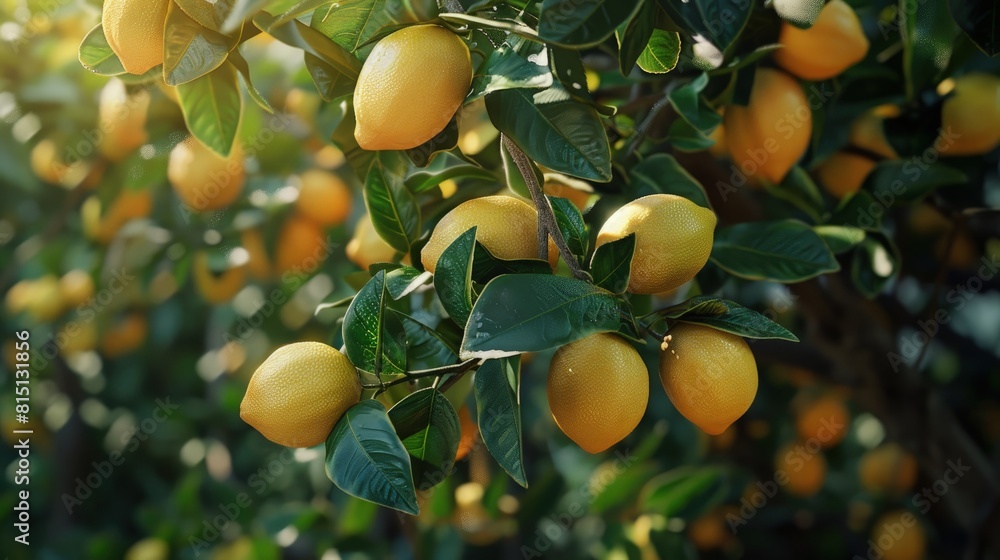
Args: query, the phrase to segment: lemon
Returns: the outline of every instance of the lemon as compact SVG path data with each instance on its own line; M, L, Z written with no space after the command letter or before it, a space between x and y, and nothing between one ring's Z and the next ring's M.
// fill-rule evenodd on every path
M736 168L748 177L764 179L775 184L780 183L788 172L805 153L811 140L812 114L803 89L795 79L780 71L761 67L756 72L748 106L731 105L726 108L723 122L729 154Z
M105 214L101 216L101 204L99 198L95 195L88 198L81 207L81 218L85 235L105 244L110 242L122 227L131 220L147 217L152 209L152 194L149 189L135 190L125 188L112 203Z
M299 213L322 226L331 226L343 223L351 213L352 207L352 194L350 189L347 185L338 175L322 170L314 169L304 172L301 176L301 184L296 206Z
M955 79L954 94L945 100L942 108L941 151L947 155L980 155L993 150L1000 144L1000 77L983 73L971 73ZM947 141L953 142L948 146Z
M287 447L310 447L324 442L335 425L346 411L360 400L362 387L355 368L345 355L329 346L318 342L298 342L281 347L269 356L254 372L240 407L240 417L271 441Z
M68 308L75 308L87 302L94 295L95 287L92 277L86 271L79 269L75 269L68 272L61 277L59 283L60 294L65 304Z
M634 430L645 413L649 396L649 376L641 357L631 344L614 334L598 333L566 345L557 350L550 363L547 385L548 403L555 422L568 437L588 453L599 453L619 442Z
M137 313L131 313L110 328L104 335L101 341L101 351L106 357L116 358L132 352L142 344L146 337L148 329L148 324L145 317Z
M887 159L898 159L898 155L889 142L885 132L884 121L888 118L894 118L900 116L900 108L894 105L880 105L867 111L857 118L852 124L849 131L849 144L879 155Z
M147 114L151 99L149 92L143 89L129 96L125 83L118 79L111 79L100 92L98 113L100 130L104 133L98 146L103 156L112 161L119 161L148 141L148 135L146 128Z
M108 44L117 56L127 73L141 75L164 62L164 31L167 9L171 0L105 0L103 5L102 20L103 28Z
M537 237L538 227L537 213L533 206L521 200L507 196L497 195L473 199L462 203L450 211L437 223L421 253L421 261L427 271L434 272L439 258L447 247L470 228L477 226L476 239L496 257L507 260L522 259L538 259ZM548 252L550 264L554 265L559 254L550 239Z
M906 510L894 510L884 514L877 519L872 529L871 540L881 553L880 560L920 560L924 558L926 547L926 540L923 529L916 516Z
M167 542L158 538L147 538L137 542L130 547L125 555L125 560L167 560L169 557L169 548Z
M271 266L263 236L258 229L246 229L241 234L241 245L247 251L249 256L247 264L247 270L254 277L258 279L268 279L271 275Z
M711 252L716 216L711 210L702 207L683 197L665 194L656 194L639 198L621 207L603 224L597 238L597 247L634 233L636 243L631 269L628 291L639 294L650 294L670 291L691 280L706 263Z
M59 281L55 275L47 274L33 281L31 286L26 304L26 311L33 316L38 322L51 322L60 316L64 309L64 302L61 296Z
M806 404L798 414L796 420L796 427L799 438L804 441L816 438L822 447L827 448L832 447L839 443L846 435L850 426L850 413L842 399L833 394L826 394Z
M238 142L234 143L229 155L225 157L219 155L193 137L189 137L174 147L169 156L167 173L168 179L177 195L187 207L195 212L217 210L227 207L237 199L242 191L245 180L245 173L242 148Z
M877 494L885 494L891 496L900 496L909 491L916 482L918 474L918 466L915 458L897 443L889 443L866 452L859 461L859 476L861 484L867 491Z
M69 355L93 350L97 347L98 339L98 332L96 327L92 321L88 322L77 321L69 323L61 329L60 333L56 340L60 343L61 352L65 355Z
M391 262L396 254L395 249L382 240L373 227L369 216L365 214L360 218L355 227L354 233L345 248L348 259L366 271L371 265L377 262Z
M402 150L416 147L430 140L445 128L467 95L472 79L471 54L462 39L444 28L432 24L404 28L389 35L377 43L362 67L354 93L354 106L356 117L355 137L360 147L367 150Z
M546 181L543 187L544 193L551 196L565 198L569 200L575 206L582 211L586 209L592 193L579 189L573 187L560 182L552 181Z
M801 497L809 497L815 495L823 486L827 471L827 465L825 457L820 453L810 454L804 445L797 442L792 442L780 448L775 456L775 467L776 473L783 473L787 479L783 487L790 494ZM777 480L782 478L781 474L775 474Z
M669 329L669 338L660 354L659 371L661 382L670 400L682 415L710 435L719 435L748 410L754 399L758 385L757 367L751 349L741 337L702 325L681 323Z
M845 151L839 151L834 153L816 168L816 176L822 186L832 195L838 198L843 198L849 194L856 192L862 187L866 178L876 168L876 162L867 156Z
M215 305L229 301L243 288L246 282L247 264L234 266L219 274L212 271L209 265L208 254L200 250L194 257L192 265L195 285L200 295L207 303Z
M297 214L292 214L285 221L278 235L277 246L275 258L275 272L280 276L288 273L307 276L317 271L320 265L329 256L329 248L324 230L321 226Z
M842 0L831 0L822 9L813 25L807 29L801 29L786 22L782 23L778 41L784 47L776 50L773 56L779 65L803 79L817 81L832 78L863 59L867 53L869 44L857 15L849 5Z

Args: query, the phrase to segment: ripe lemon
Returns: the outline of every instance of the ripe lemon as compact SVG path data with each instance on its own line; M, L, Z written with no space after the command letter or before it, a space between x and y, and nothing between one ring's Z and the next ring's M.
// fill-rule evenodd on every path
M588 453L600 453L620 441L633 431L645 413L649 396L649 379L646 367L638 353L627 341L613 334L599 333L566 345L557 350L550 363L547 385L548 403L555 422L565 434Z
M168 179L177 195L187 207L196 212L218 210L227 207L239 197L245 181L245 173L242 148L238 142L234 143L229 155L225 157L219 155L193 137L189 137L174 147L169 156L167 175Z
M110 242L122 227L131 220L147 217L152 209L152 192L148 189L136 190L125 188L112 203L105 214L101 215L101 203L96 195L88 198L81 207L81 217L84 233L89 237L105 244Z
M867 53L869 44L858 18L851 7L842 0L831 0L822 9L813 25L807 29L801 29L786 22L782 23L778 42L784 47L773 52L776 62L784 68L803 79L817 81L832 78L863 59Z
M845 151L837 151L816 168L816 176L822 186L832 195L838 198L843 198L849 194L856 192L862 187L866 178L876 166L876 162L867 156Z
M30 152L29 161L30 166L35 175L44 181L56 185L73 186L87 174L90 170L86 162L79 161L68 167L59 156L59 146L52 139L43 139L34 146Z
M301 176L301 185L296 205L298 212L320 225L325 226L339 225L345 221L352 211L352 192L345 182L337 175L323 170L314 169L304 172Z
M396 254L396 250L385 242L378 234L373 227L369 216L365 214L359 220L355 227L354 234L346 246L345 251L348 259L366 271L373 264L379 262L391 262Z
M15 283L7 292L5 296L5 303L7 311L13 315L20 313L26 310L31 299L34 281L25 279Z
M898 155L889 142L885 132L884 121L888 118L894 118L900 115L899 107L892 105L881 105L865 112L852 123L849 133L849 144L866 150L879 155L887 159L898 159Z
M75 269L68 272L61 277L59 283L60 294L65 304L69 308L75 308L87 302L94 295L95 289L94 283L92 277L86 271L79 269Z
M746 176L763 179L776 184L781 182L787 173L805 153L811 139L812 113L803 89L795 79L777 70L760 68L756 72L748 106L731 105L727 107L724 118L725 133L730 156L736 167Z
M1000 77L983 73L971 73L955 79L953 94L945 100L942 109L942 128L939 140L942 144L942 151L947 155L980 155L991 151L1000 144Z
M149 92L143 89L130 96L122 80L111 79L100 92L98 112L100 128L103 133L99 145L100 152L110 161L119 161L136 149L147 143L148 135L146 128L147 114L151 99Z
M356 119L355 137L360 147L367 150L402 150L416 147L430 140L445 128L467 95L472 79L472 67L469 49L460 37L441 27L432 24L404 28L389 35L377 43L362 67L353 96Z
M103 5L102 20L103 28L108 44L121 61L127 73L141 75L164 62L164 31L167 9L171 0L105 0Z
M495 256L505 260L538 258L537 235L537 213L533 206L521 200L507 196L497 195L473 199L462 203L450 211L437 223L421 253L421 261L427 271L434 272L438 259L447 247L470 228L477 226L476 239ZM550 239L548 251L549 262L554 266L559 254Z
M96 327L93 322L71 321L61 329L60 333L57 337L61 352L65 355L69 355L93 350L97 347L98 339L98 332Z
M275 258L275 271L280 276L290 272L296 275L311 275L329 255L329 250L325 232L319 225L297 214L293 214L286 219L279 233Z
M659 371L661 382L670 400L682 415L710 435L719 435L748 410L755 396L758 384L757 368L751 349L741 337L702 325L681 323L670 329L666 349L660 352Z
M597 247L634 233L636 245L632 263L628 291L639 294L652 294L670 291L689 281L703 268L711 252L716 216L711 210L700 206L683 197L665 194L656 194L639 198L621 207L603 224L597 238Z
M139 347L145 339L148 331L148 324L146 318L138 313L131 313L106 331L101 341L101 351L107 358L115 358L131 352Z
M915 458L898 444L894 443L889 443L866 452L859 461L859 476L861 484L867 491L877 494L886 494L890 496L900 496L909 491L916 482L918 474L918 466Z
M247 263L232 267L218 274L211 270L207 252L200 251L194 255L192 266L195 285L200 295L207 303L215 305L229 301L246 285Z
M824 448L832 447L839 443L846 435L850 426L850 413L842 399L832 394L826 394L806 404L798 414L796 420L796 429L801 440L805 441L816 438Z
M788 493L801 497L809 497L815 495L823 486L827 471L827 464L824 456L820 453L810 454L804 445L797 442L791 442L778 450L775 459L776 480L782 480L782 471L787 479L783 487Z
M880 560L920 560L925 557L926 541L923 528L915 515L905 510L894 510L886 513L879 517L873 526L870 543L881 552Z
M55 275L49 274L38 278L31 282L25 307L27 312L40 322L51 322L60 316L64 309L64 303L61 296L59 281Z
M241 232L241 245L247 251L249 256L247 264L247 270L254 277L262 280L270 278L271 272L271 266L267 251L266 245L259 229L248 229Z
M254 372L240 407L240 417L271 441L287 447L310 447L324 442L336 423L351 406L359 402L362 388L356 369L345 355L329 346L318 342L300 342L283 346L271 354Z

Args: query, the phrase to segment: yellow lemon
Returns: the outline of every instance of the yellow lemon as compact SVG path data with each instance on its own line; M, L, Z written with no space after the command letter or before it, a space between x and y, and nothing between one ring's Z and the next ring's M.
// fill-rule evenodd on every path
M238 142L234 143L229 155L225 157L219 155L193 137L189 137L175 146L169 156L167 173L168 179L177 195L187 207L196 212L217 210L227 207L237 199L242 191L245 180L245 173L242 148Z
M92 277L86 271L79 269L75 269L68 272L60 278L59 284L60 292L62 298L68 308L75 308L87 302L94 295L95 287Z
M780 448L776 454L775 461L776 480L780 482L784 481L783 487L788 493L801 497L809 497L815 495L822 487L826 478L827 466L825 458L821 452L810 453L805 445L797 442L792 442Z
M158 538L147 538L133 544L128 550L125 555L125 560L167 560L169 557L169 548L167 542Z
M373 264L377 262L391 262L396 254L396 250L386 243L378 234L373 227L369 216L365 213L359 220L355 227L354 234L344 249L349 260L366 270Z
M104 0L102 16L103 30L108 43L128 73L140 75L163 63L164 57L164 30L167 10L171 0Z
M131 95L127 91L124 83L118 79L111 79L100 92L98 112L100 129L103 133L99 145L100 152L110 161L119 161L148 141L146 126L147 114L151 99L149 91L141 90Z
M889 142L885 132L884 121L888 118L894 118L900 116L900 108L894 105L881 105L865 112L852 123L849 133L849 144L879 155L887 159L898 159L898 155Z
M301 184L296 206L299 213L320 225L325 226L339 225L347 219L352 209L352 193L350 188L338 175L322 170L315 169L304 172L301 176Z
M310 447L324 442L336 423L351 406L359 402L362 388L356 369L345 355L329 346L318 342L300 342L283 346L270 355L253 374L240 407L240 417L271 441L287 447Z
M918 474L918 466L915 457L896 443L889 443L866 452L859 461L859 476L861 484L869 492L894 496L900 496L909 491L916 482Z
M1000 144L1000 77L984 73L971 73L955 79L954 94L945 100L942 109L942 127L938 142L941 144L941 151L946 155L980 155L993 150Z
M779 65L803 79L817 81L832 78L863 59L867 53L869 44L857 15L849 5L842 0L831 0L822 9L813 25L807 29L801 29L786 22L782 23L779 40L783 48L776 50L773 56Z
M246 263L234 266L221 273L217 274L210 269L208 255L205 251L200 251L194 255L192 266L195 285L199 293L207 303L217 305L231 300L246 284Z
M845 438L850 426L850 413L843 399L833 394L826 394L805 404L796 416L796 428L800 439L806 441L815 438L823 448L833 447Z
M876 166L876 162L867 156L845 151L839 151L834 153L816 168L816 176L822 186L832 195L838 198L843 198L849 194L856 192L862 187L866 178Z
M603 225L597 237L597 247L634 233L636 246L632 263L628 291L639 294L652 294L670 291L691 280L706 263L711 252L716 216L711 210L700 206L683 197L665 194L646 195L619 208Z
M472 67L469 49L457 35L439 26L423 25L404 28L389 35L377 43L362 67L354 93L354 106L356 117L355 137L360 147L367 150L403 150L420 146L442 131L455 114L468 92L472 78Z
M319 266L330 255L325 230L315 223L294 213L286 219L278 235L277 246L274 265L276 274L280 276L289 273L300 275L310 275L318 270Z

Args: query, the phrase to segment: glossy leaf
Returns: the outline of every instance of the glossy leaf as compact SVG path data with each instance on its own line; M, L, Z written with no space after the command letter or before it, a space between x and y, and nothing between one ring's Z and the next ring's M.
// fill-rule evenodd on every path
M682 167L672 155L666 154L655 154L634 165L628 173L637 196L662 193L678 195L688 199L702 207L711 208L707 195L701 184Z
M531 59L521 56L511 44L505 43L491 53L484 64L478 69L473 79L472 88L466 103L484 96L493 92L505 89L526 88L546 88L552 85L553 77L544 57Z
M682 26L690 35L700 35L724 53L733 44L750 18L754 3L741 0L690 0L685 2L674 0L659 0L659 4L675 23Z
M885 206L891 206L900 203L916 202L940 188L963 184L968 181L967 176L959 170L940 163L915 165L909 160L881 161L866 180L865 188L871 191L872 195Z
M664 318L705 325L746 338L765 339L779 339L797 342L797 337L791 332L759 313L731 301L711 296L698 296L675 306L657 312L658 315Z
M539 351L558 347L598 332L615 332L622 321L618 298L614 294L585 281L556 276L531 274L511 274L498 277L487 284L474 306L467 324L459 358L497 358L532 351Z
M727 227L717 231L711 257L712 262L734 275L751 280L768 280L787 283L799 282L822 274L839 270L839 265L830 250L823 241L807 224L794 220L778 220L774 221L750 222Z
M544 0L538 27L539 36L544 41L567 46L579 47L597 45L605 40L638 9L640 2L629 1L581 0Z
M860 243L854 253L851 268L851 277L856 287L868 298L875 298L898 271L900 259L898 250L889 238L881 233L871 233Z
M820 225L813 228L820 236L831 250L836 254L844 253L860 243L865 237L865 231L856 227L844 225Z
M576 256L581 263L585 260L589 249L589 230L579 209L567 199L556 197L547 197L552 207L558 227L564 238L570 251Z
M535 95L544 95L545 90L536 94L531 90L516 89L499 91L487 96L486 103L491 119L500 132L507 135L533 160L544 166L566 174L607 183L611 178L610 146L602 123L595 110L588 106L572 101L536 104Z
M374 228L379 235L385 242L398 251L406 253L420 235L422 222L419 207L413 195L406 188L401 177L387 168L380 159L371 167L365 181L364 192L365 203Z
M622 74L627 76L631 72L640 56L646 48L654 31L656 20L657 7L655 2L650 0L643 0L638 12L624 25L619 26L615 33L619 49L618 56L619 68Z
M639 67L646 72L654 74L661 74L669 72L675 68L679 60L681 48L680 36L676 32L659 29L654 29L648 42L636 61Z
M406 334L406 343L407 365L409 369L414 370L435 368L456 363L458 359L457 349L436 330L405 314L390 310L394 314L400 319Z
M386 322L386 306L389 295L385 287L386 272L383 270L376 273L361 289L353 299L344 317L342 331L347 356L355 367L371 373L400 374L406 372L405 332L397 319L392 325Z
M204 144L219 154L228 154L234 141L241 118L243 106L236 69L230 64L224 64L212 72L192 81L177 86L178 96L186 124L190 132Z
M434 388L427 388L415 392L402 399L388 411L388 415L403 445L409 454L415 487L419 490L427 490L435 486L449 476L455 464L455 458L461 434L461 429L458 416L452 405L442 393Z
M414 193L420 193L436 187L446 180L458 178L473 178L487 180L495 180L495 176L487 170L452 153L442 153L425 167L413 169L406 177L404 183L409 190Z
M388 0L342 0L334 7L316 10L313 14L310 26L362 59L366 58L374 46L368 42L377 34L380 29L393 23L393 19L387 8Z
M522 430L519 401L520 367L519 357L486 360L475 372L474 387L480 433L487 448L500 465L517 483L526 488L528 484L525 472L523 456Z
M116 76L126 73L122 63L107 42L102 25L98 23L84 38L79 48L79 60L84 67L93 72L105 76Z
M806 214L814 221L818 222L824 210L824 202L819 188L805 170L798 166L794 166L779 185L766 184L766 190L774 196L790 203Z
M707 74L701 73L697 78L671 92L667 98L680 117L701 133L708 135L721 124L722 117L702 101L701 93L709 83Z
M916 98L920 92L938 82L952 55L959 30L949 11L947 2L914 2L900 1L893 21L888 25L880 25L880 30L884 34L897 31L902 38L903 54L903 66L907 95L912 100Z
M317 57L331 65L351 80L356 80L360 72L361 62L349 51L320 32L296 20L278 25L275 18L263 11L253 17L254 25L284 43L300 49Z
M882 227L882 218L887 211L886 207L874 199L870 193L862 190L847 196L839 203L829 223L833 225L847 225L869 231L880 231Z
M255 102L260 107L268 113L272 114L275 112L268 102L256 88L252 81L249 65L238 49L230 52L227 59L238 71L243 80L243 83L250 96Z
M415 166L420 167L425 167L440 154L448 152L456 148L459 137L459 129L456 117L452 118L442 131L438 132L435 136L426 142L414 148L405 150L405 153Z
M475 245L476 228L473 227L461 235L444 250L439 258L435 268L434 285L441 303L445 310L458 325L465 326L472 309L472 278L473 256Z
M173 86L194 80L216 69L226 61L229 51L236 46L236 40L202 26L192 19L175 3L170 3L167 14L166 27L170 32L165 35L164 48L163 77L167 85Z
M386 288L392 299L397 300L408 295L423 285L430 279L431 275L429 272L422 272L413 267L404 265L386 273Z
M473 259L472 278L474 282L485 284L497 277L506 274L551 274L552 270L548 262L538 259L517 259L511 260L501 259L492 254L487 248L477 241Z
M398 437L383 405L376 400L366 399L351 407L337 423L326 441L325 471L330 480L342 490L353 496L413 515L419 514L408 451Z
M948 0L948 6L955 22L982 51L989 56L995 56L1000 50L1000 4L992 0Z
M615 293L625 293L630 279L630 269L635 247L635 234L631 233L620 239L599 246L595 251L592 259L590 271L596 285Z

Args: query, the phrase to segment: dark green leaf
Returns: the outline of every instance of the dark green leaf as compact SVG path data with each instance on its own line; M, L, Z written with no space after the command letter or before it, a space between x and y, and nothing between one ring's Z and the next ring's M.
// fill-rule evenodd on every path
M405 179L405 185L412 193L419 193L429 190L450 179L467 178L472 178L488 180L495 180L495 176L485 169L473 163L467 161L452 153L442 153L437 156L426 167L413 169Z
M507 135L533 160L554 170L570 175L607 183L611 178L610 146L602 122L592 107L571 101L537 104L532 90L515 89L498 91L486 97L486 104L492 121L500 132Z
M327 476L342 490L350 495L413 515L419 514L408 451L396 434L383 405L376 400L366 399L351 407L337 423L327 440L325 465Z
M388 294L385 287L386 272L382 270L375 274L358 293L349 306L344 318L342 330L346 355L357 368L371 373L400 374L406 372L405 333L401 324L398 320L391 324L386 320L386 309Z
M582 263L585 259L589 250L589 230L579 209L567 199L556 197L547 197L553 209L557 224L566 242L569 249L578 259Z
M948 5L952 16L955 22L982 51L989 56L995 56L1000 50L1000 3L993 0L948 0Z
M824 242L807 224L794 220L776 220L737 224L717 231L711 257L712 262L734 275L751 280L769 280L786 283L799 282L822 274L839 270L839 264Z
M887 210L885 206L875 200L869 192L859 191L845 197L836 208L830 221L831 225L847 225L869 231L880 231L882 227L882 218Z
M420 209L413 195L406 188L401 177L387 168L380 158L370 169L365 181L364 192L365 203L374 228L385 242L398 251L406 253L421 234L421 220Z
M615 1L595 0L544 0L538 27L539 36L543 41L568 46L581 47L599 44L609 37L624 22L637 11L640 2L619 0Z
M484 284L497 277L504 274L551 274L552 270L548 262L537 259L517 259L511 260L501 259L493 255L487 248L477 241L474 256L472 274L473 281Z
M968 181L967 176L959 170L940 163L915 165L909 160L881 161L866 180L865 187L879 201L886 207L901 203L914 202L918 201L939 188L963 184Z
M806 214L814 221L820 221L824 206L821 192L815 183L805 170L798 166L794 166L779 185L764 182L766 190L774 196L790 203Z
M246 6L251 3L239 0L175 0L176 5L180 7L188 16L202 26L215 32L230 35L241 27L246 10L254 10L262 6L267 0L257 2L255 6ZM235 18L231 25L227 25L230 17Z
M255 102L260 107L267 112L272 114L275 112L268 102L255 87L251 79L251 75L249 65L238 49L234 49L229 54L227 59L241 75L244 84L250 96Z
M165 35L164 48L163 77L167 85L174 86L194 80L216 69L226 61L229 51L236 47L237 41L200 25L174 3L170 3L167 14L166 27L170 32Z
M232 147L242 115L242 96L239 89L236 69L230 64L224 64L215 70L193 81L177 85L177 92L188 130L204 144L219 154L227 155Z
M680 37L677 32L654 29L648 43L636 61L639 67L646 72L654 74L661 74L669 72L675 68L679 58L681 48Z
M701 73L697 78L671 92L668 97L669 101L680 117L704 134L710 134L722 121L721 116L703 102L701 94L709 82L707 74Z
M754 3L743 0L690 0L685 2L674 0L659 0L659 4L676 24L680 24L689 35L699 35L723 52L729 49L749 20Z
M398 300L408 295L427 282L431 276L429 272L422 272L411 266L402 266L391 271L387 272L385 281L387 290L394 300Z
M661 471L661 467L651 463L627 463L618 458L601 464L592 476L589 489L594 496L589 508L591 512L599 514L631 507L637 499L640 490L651 478ZM630 456L627 460L632 461Z
M638 196L661 193L678 195L688 199L700 206L711 209L707 195L702 185L679 164L674 157L668 154L656 154L645 159L634 166L629 173L633 188Z
M290 6L284 9L282 13L276 17L272 25L276 26L285 24L294 19L298 19L307 14L329 3L329 0L300 0L295 2Z
M89 70L100 75L109 76L116 76L126 73L124 67L107 42L102 25L98 24L84 38L79 48L79 59L82 65Z
M559 276L528 274L512 274L497 277L487 285L474 306L467 324L459 358L497 358L532 351L540 351L564 345L595 333L617 331L621 322L621 310L617 296L588 282Z
M635 234L631 233L620 239L599 246L595 251L592 261L590 271L596 285L615 293L624 293L627 289L630 277L630 269L635 247Z
M453 117L441 132L438 133L431 139L417 147L405 150L406 155L411 160L413 164L420 168L425 167L438 155L452 150L456 148L459 137L459 128L456 118Z
M852 260L851 275L855 285L867 298L875 298L882 290L894 274L898 272L900 258L898 250L888 237L880 233L870 233L856 249Z
M698 296L675 306L656 312L660 317L705 325L746 338L787 340L797 342L797 337L791 332L757 312L731 301L710 296Z
M402 323L406 333L407 348L406 348L408 368L414 370L435 368L457 363L457 349L434 329L407 315L393 311L389 311L398 316Z
M865 238L865 230L856 227L841 225L820 225L813 228L820 236L831 250L836 254L844 253L858 244Z
M620 26L616 31L616 37L619 49L618 58L620 72L626 76L631 72L640 56L646 48L654 31L656 21L657 7L655 2L650 0L643 0L638 12L624 25Z
M522 430L519 403L520 365L519 356L510 358L486 360L476 371L474 381L474 389L480 433L487 448L500 465L517 483L526 488L528 485L523 462Z
M473 227L461 235L444 250L439 258L435 268L434 285L441 303L445 310L458 325L465 326L472 309L472 274L476 229Z
M479 68L474 77L470 94L465 103L469 102L496 91L507 89L526 88L546 88L551 86L553 82L553 77L544 58L540 59L541 63L534 62L521 56L512 45L505 43L492 52L484 64Z
M400 439L410 456L414 484L418 490L429 490L449 476L454 466L456 453L461 435L461 429L458 416L448 399L436 388L427 388L415 392L402 399L388 411L388 415Z
M648 481L640 495L640 499L644 511L654 512L671 517L680 517L689 521L705 513L723 501L729 489L729 475L724 469L713 467L682 467L662 474Z
M320 58L305 51L304 58L306 67L321 97L326 101L332 101L341 96L353 93L355 82L348 78L334 67Z

